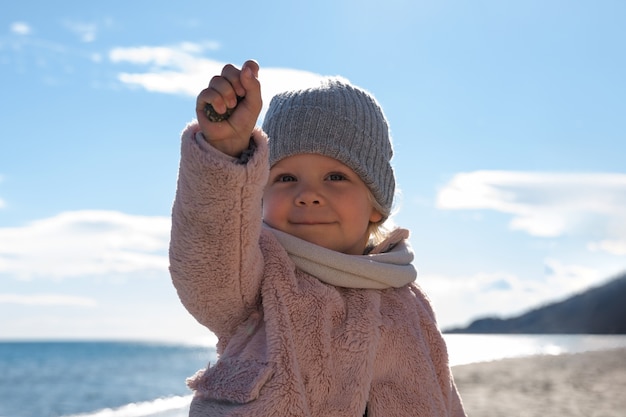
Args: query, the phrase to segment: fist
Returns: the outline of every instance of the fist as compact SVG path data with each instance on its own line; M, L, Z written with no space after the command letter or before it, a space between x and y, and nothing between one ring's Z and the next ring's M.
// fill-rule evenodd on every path
M213 76L208 87L198 95L196 105L196 114L200 128L207 142L219 150L235 158L248 148L250 137L255 125L262 107L260 84L258 78L259 66L255 61L249 60L244 63L240 69L230 64L224 66L220 75Z

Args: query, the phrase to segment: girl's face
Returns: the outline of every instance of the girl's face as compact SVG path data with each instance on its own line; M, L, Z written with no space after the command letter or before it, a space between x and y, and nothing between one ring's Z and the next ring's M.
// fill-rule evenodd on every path
M369 199L369 190L357 174L344 164L332 158L315 154L300 154L282 159L271 168L269 180L263 196L263 219L269 226L325 248L348 254L363 254L369 238L368 229L370 222L379 222L383 216L374 209Z

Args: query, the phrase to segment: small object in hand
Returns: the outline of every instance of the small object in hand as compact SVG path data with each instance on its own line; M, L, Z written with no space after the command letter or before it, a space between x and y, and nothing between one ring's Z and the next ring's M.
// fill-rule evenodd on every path
M236 106L233 108L227 108L226 112L222 114L217 113L211 104L207 103L204 108L205 113L207 118L212 122L221 122L227 120L232 114L236 108ZM237 96L237 105L243 100L243 97Z

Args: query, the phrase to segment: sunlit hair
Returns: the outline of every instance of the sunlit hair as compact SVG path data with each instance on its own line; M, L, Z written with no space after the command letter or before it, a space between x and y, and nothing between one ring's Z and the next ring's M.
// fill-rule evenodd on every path
M392 214L391 212L386 212L379 202L375 198L373 194L368 189L367 193L369 202L371 203L373 208L383 215L382 219L377 222L370 222L368 228L368 237L369 235L368 247L374 247L386 239L389 234L395 227L392 220L390 218Z

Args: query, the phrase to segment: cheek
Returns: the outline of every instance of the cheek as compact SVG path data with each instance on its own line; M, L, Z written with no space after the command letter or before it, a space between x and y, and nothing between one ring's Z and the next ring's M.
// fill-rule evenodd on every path
M382 219L382 217L378 211L374 208L366 192L356 192L351 195L345 195L342 204L349 209L349 210L355 218L366 219L368 223L371 222L376 222Z

